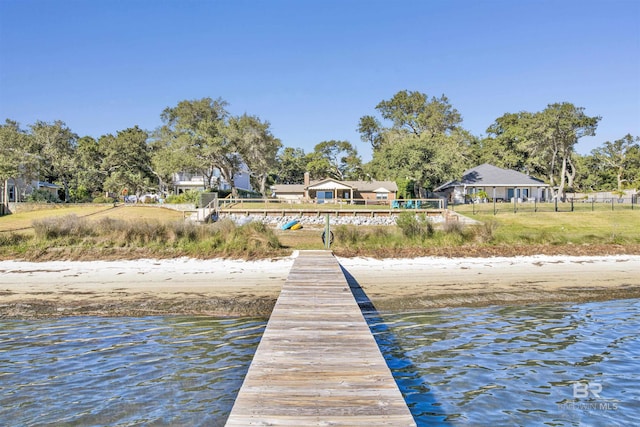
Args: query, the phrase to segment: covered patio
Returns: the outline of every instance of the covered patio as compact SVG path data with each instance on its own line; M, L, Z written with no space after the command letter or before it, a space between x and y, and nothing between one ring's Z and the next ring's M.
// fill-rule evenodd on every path
M351 201L354 199L354 195L356 188L347 184L346 183L331 179L327 179L306 187L307 197L312 200L315 200L318 204L322 203L331 202L338 199Z

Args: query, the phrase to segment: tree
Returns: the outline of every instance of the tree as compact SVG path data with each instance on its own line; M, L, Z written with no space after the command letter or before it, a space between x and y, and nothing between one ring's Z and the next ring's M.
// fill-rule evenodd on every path
M380 123L374 116L367 115L362 117L359 122L358 131L361 135L361 140L364 142L369 142L371 145L374 151L378 150L382 146L383 142L382 127Z
M526 145L542 169L544 169L548 180L555 193L555 197L561 200L565 200L565 188L573 188L576 169L573 163L574 146L582 136L594 136L600 117L589 117L584 113L584 109L567 102L551 104L543 111L532 115L525 123L528 133Z
M76 170L75 154L78 136L69 129L63 121L56 121L51 124L42 121L38 121L31 126L31 134L35 144L41 154L43 161L41 164L42 169L50 177L59 181L63 184L64 192L64 201L69 202L70 183Z
M102 170L106 173L107 177L104 182L104 189L120 195L125 189L128 194L140 195L153 188L150 164L150 148L147 143L148 133L136 126L118 132L116 137L110 134L102 136L98 142L102 156Z
M166 108L160 116L164 124L157 132L155 146L159 148L154 152L154 165L165 173L169 170L173 173L183 171L200 173L205 179L205 187L213 180L215 168L220 166L229 151L234 150L228 139L223 136L222 132L229 114L226 110L227 102L221 99L202 98L198 100L187 100L179 102L177 106L172 108Z
M308 169L307 167L308 159L303 149L298 148L284 147L277 156L274 174L278 183L285 184L304 184L304 174Z
M352 179L356 179L362 176L362 163L357 151L350 142L332 140L321 142L314 147L314 152L308 157L309 161L307 165L311 175L315 178L324 178L329 176L339 180Z
M404 137L390 144L384 145L381 149L374 153L373 159L368 169L373 176L379 179L407 180L414 183L413 194L420 197L426 197L427 190L432 190L439 184L460 176L468 166L469 146L470 135L465 130L451 135L440 135L432 136L428 135Z
M257 181L260 193L267 197L266 184L269 176L269 172L275 165L278 151L282 145L280 141L271 134L269 122L263 122L258 117L245 114L239 117L233 117L229 119L228 127L234 129L233 133L237 139L236 145L238 153L242 158L251 172L252 177Z
M584 109L565 102L548 105L544 110L536 113L522 112L514 114L507 113L498 119L487 131L494 136L484 141L485 156L501 166L519 170L528 174L544 177L553 189L556 198L564 201L566 188L574 188L577 171L575 163L575 145L581 137L595 134L599 117L589 117L584 113Z
M74 172L75 177L75 188L72 192L72 196L77 200L88 199L93 196L102 191L102 183L104 176L101 172L101 165L102 161L98 141L88 135L78 139L76 151L76 160L75 164L76 168Z
M246 114L232 118L225 109L227 103L220 99L203 98L199 100L181 101L176 107L165 109L161 117L165 124L156 134L154 164L159 170L166 171L172 168L174 173L182 170L200 172L205 178L205 185L213 181L214 174L217 169L220 174L231 187L232 195L238 196L235 180L236 174L242 171L245 165L251 170L252 176L257 181L262 193L266 194L266 185L269 172L275 165L277 153L281 145L280 141L271 134L270 123L261 121L258 117Z
M462 119L459 113L450 103L445 95L429 98L425 93L404 90L397 93L389 100L383 100L375 107L385 124L373 116L364 116L360 119L359 128L362 140L371 144L373 148L373 159L365 168L370 175L378 179L409 180L415 183L414 194L424 194L425 190L432 189L441 182L455 178L467 167L472 156L471 146L476 143L476 139L461 127Z
M532 114L527 112L520 112L518 113L507 113L497 119L487 130L488 137L482 140L480 150L478 154L478 163L490 163L496 166L521 172L530 175L543 175L543 171L540 170L540 166L532 156L532 153L528 146L526 127L521 125L531 119Z
M599 148L592 150L592 154L603 169L610 170L615 174L617 183L617 190L622 191L624 183L634 179L634 174L640 166L640 164L636 164L637 160L634 155L639 149L639 145L640 137L633 138L629 133L626 136L613 142L607 141Z
M0 197L3 204L0 213L4 213L9 211L8 205L9 201L9 180L13 179L15 183L20 176L27 176L37 168L37 160L29 151L30 144L29 140L29 136L25 130L21 129L18 123L7 119L3 125L0 125L0 180L3 192Z
M444 94L439 98L433 97L429 100L427 95L421 92L404 90L397 93L389 100L383 100L376 107L383 119L391 121L394 129L406 131L417 136L424 134L431 136L450 133L458 127L462 121L460 114L449 102L448 98ZM361 119L361 125L370 123L371 119L366 116Z
M602 163L592 155L580 155L576 154L573 159L573 163L577 171L575 181L575 190L585 192L603 190L612 190L616 188L615 177L609 170L602 168Z

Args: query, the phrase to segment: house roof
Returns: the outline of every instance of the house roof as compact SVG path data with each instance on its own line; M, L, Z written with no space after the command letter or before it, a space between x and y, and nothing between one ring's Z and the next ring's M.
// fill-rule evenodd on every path
M272 191L277 194L290 193L298 193L303 194L305 190L305 184L277 184L271 186Z
M525 174L512 170L504 169L485 163L464 172L461 180L452 180L436 188L434 191L442 191L448 188L460 186L483 187L547 187L548 185L543 181Z
M361 192L380 192L379 190L382 188L387 190L390 192L397 192L398 188L397 184L393 181L377 181L373 180L371 181L343 181L343 183L350 185Z
M55 184L42 181L38 181L37 184L38 188L61 189L59 188L63 188L60 186Z
M346 189L354 189L354 185L350 185L345 182L340 181L332 179L326 179L319 181L315 182L306 187L311 190L325 190Z

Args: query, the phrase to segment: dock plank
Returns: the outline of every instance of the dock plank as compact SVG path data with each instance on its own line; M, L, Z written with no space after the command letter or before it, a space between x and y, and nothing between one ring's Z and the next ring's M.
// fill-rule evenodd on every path
M282 290L226 424L228 427L260 425L279 426L412 426L416 425L351 291L338 262L330 251L301 251L294 263Z

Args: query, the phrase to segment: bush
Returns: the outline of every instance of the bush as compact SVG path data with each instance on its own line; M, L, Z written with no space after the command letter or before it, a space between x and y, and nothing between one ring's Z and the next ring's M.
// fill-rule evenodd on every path
M335 237L338 242L343 243L348 245L352 245L358 243L361 239L361 234L355 226L339 225L335 230Z
M36 238L41 239L50 240L60 238L83 238L94 234L92 226L84 219L72 214L61 217L46 218L41 220L36 220L32 222Z
M188 190L180 194L175 195L170 195L165 199L165 203L174 204L186 204L188 203L193 204L197 204L199 200L201 192L196 190Z
M194 242L198 240L200 233L199 234L200 228L193 222L181 221L174 223L171 229L174 237L174 241L181 241Z
M0 233L0 247L5 246L13 246L18 245L28 240L27 236L21 234L11 233Z
M45 189L37 189L32 192L27 198L27 202L44 203L56 203L61 202L57 195L52 193Z
M101 196L97 196L99 197L94 198L92 202L98 204L108 204L115 203L116 201L116 199L109 197Z
M498 226L497 222L493 220L489 220L484 222L479 225L472 228L472 232L473 232L477 241L481 243L487 243L492 241L494 237L494 233Z
M411 239L418 239L423 240L434 235L434 225L427 219L425 214L416 215L410 212L402 212L398 217L396 221L398 227L401 229L404 236Z

